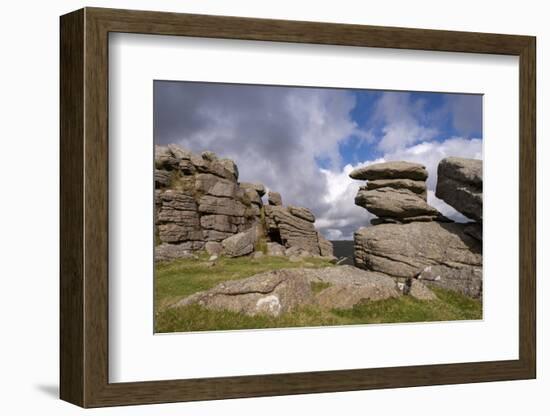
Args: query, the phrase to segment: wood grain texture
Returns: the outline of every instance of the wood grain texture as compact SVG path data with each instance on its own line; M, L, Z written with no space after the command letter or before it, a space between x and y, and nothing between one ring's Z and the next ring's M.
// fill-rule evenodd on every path
M534 37L523 50L520 55L520 102L519 106L520 122L520 141L519 145L520 169L519 193L520 197L519 220L520 246L519 263L520 297L519 301L520 309L519 325L520 347L520 359L528 369L532 378L536 378L536 41Z
M82 352L84 344L84 323L83 306L84 302L83 273L84 234L83 223L83 201L84 191L83 184L84 92L84 11L78 11L61 19L60 26L60 200L60 398L79 405L84 405L83 379L85 370Z
M535 295L535 171L535 41L534 37L288 21L89 8L61 17L61 345L61 398L84 407L90 407L328 392L533 378L536 374ZM108 32L115 32L305 43L513 55L520 56L520 267L519 274L520 296L519 360L352 370L127 383L108 383L108 75Z

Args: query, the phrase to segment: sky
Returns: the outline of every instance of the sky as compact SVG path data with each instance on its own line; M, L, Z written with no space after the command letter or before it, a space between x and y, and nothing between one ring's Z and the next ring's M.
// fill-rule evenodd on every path
M458 221L467 221L462 215L434 195L437 178L437 165L442 158L453 156L482 159L482 95L274 86L168 81L154 81L154 144L175 143L196 153L211 149L219 156L233 159L238 165L240 182L262 182L267 188L281 193L284 205L295 205L310 208L316 216L315 226L330 240L352 240L354 231L363 226L368 226L374 216L353 202L358 188L365 183L348 177L352 169L372 163L400 160L422 163L428 170L428 202L447 216Z

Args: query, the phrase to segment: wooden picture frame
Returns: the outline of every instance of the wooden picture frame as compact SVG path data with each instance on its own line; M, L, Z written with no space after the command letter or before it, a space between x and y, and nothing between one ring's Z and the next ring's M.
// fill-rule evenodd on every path
M536 378L536 258L536 162L535 139L536 117L535 63L536 42L534 37L522 36L336 24L92 8L86 8L61 16L61 72L60 111L61 168L60 327L60 395L62 399L83 407L93 407L328 392ZM519 234L519 359L515 360L298 373L123 383L109 383L108 374L108 51L108 35L115 32L355 46L510 55L519 56L520 181Z

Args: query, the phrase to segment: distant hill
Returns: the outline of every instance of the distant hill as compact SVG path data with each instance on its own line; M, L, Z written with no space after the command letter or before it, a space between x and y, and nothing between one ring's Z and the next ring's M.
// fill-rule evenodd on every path
M334 257L335 256L339 258L343 257L347 257L347 260L341 264L354 265L354 242L345 240L334 240L330 242L333 244Z

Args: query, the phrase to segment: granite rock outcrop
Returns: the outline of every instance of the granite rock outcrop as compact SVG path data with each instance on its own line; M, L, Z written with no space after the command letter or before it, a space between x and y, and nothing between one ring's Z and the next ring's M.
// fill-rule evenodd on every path
M421 281L430 286L436 286L456 291L473 298L482 298L482 235L481 231L482 207L482 178L481 161L472 159L446 158L441 161L438 168L437 196L474 221L467 223L456 223L441 215L438 210L428 204L426 198L426 181L428 174L423 165L401 161L373 164L352 171L349 177L369 181L360 189L354 202L377 216L368 227L362 227L354 233L354 249L355 265L360 268L390 276L420 297L430 298L431 294L424 294L422 286L416 281Z
M239 182L239 169L232 159L220 158L210 150L197 154L172 144L167 146L155 146L155 170L154 174L155 196L155 213L156 261L166 261L185 256L190 252L206 249L207 243L218 243L222 253L231 257L246 255L253 253L260 240L282 244L283 248L297 247L313 255L332 256L332 244L321 236L314 226L315 218L310 209L294 206L284 207L281 195L271 190L268 194L268 205L264 204L262 197L266 196L266 188L260 183Z

